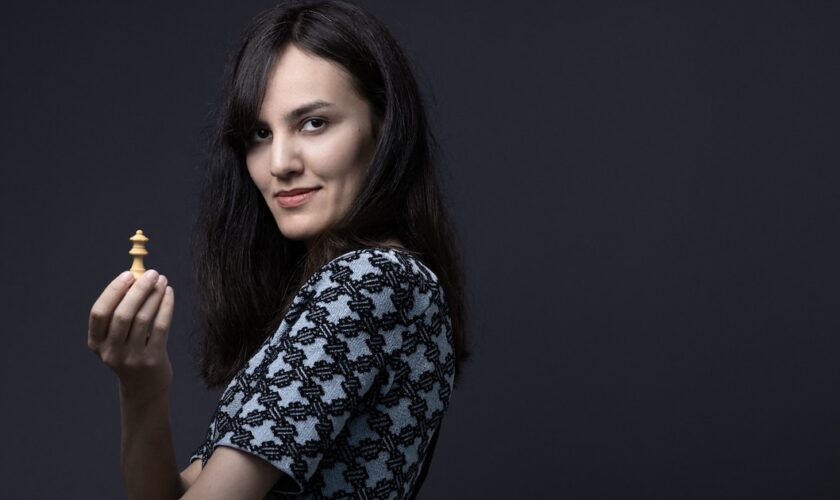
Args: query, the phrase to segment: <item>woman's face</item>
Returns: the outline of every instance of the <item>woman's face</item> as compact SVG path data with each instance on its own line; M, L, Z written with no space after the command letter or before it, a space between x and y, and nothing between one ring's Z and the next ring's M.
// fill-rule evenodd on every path
M339 65L302 51L290 44L282 52L272 68L259 114L259 122L251 137L251 145L246 158L249 173L268 205L282 234L289 239L307 241L337 221L347 210L357 195L376 146L372 125L372 117L368 102L356 93L349 74Z

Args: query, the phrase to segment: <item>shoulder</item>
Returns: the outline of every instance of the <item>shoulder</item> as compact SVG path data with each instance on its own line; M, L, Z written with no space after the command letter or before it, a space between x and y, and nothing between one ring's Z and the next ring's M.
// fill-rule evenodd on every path
M388 289L393 290L405 290L411 288L427 291L432 288L439 288L439 281L434 272L425 265L419 257L407 251L381 247L373 247L350 251L335 258L323 266L303 285L299 299L304 300L341 293L376 292Z
M301 288L286 313L284 322L290 325L318 318L335 323L342 323L351 319L360 320L368 326L390 323L397 318L408 321L428 313L429 309L444 309L443 290L436 275L416 256L406 251L381 247L373 247L350 251L331 260L310 277Z
M403 277L413 277L437 282L437 276L423 263L421 259L412 252L384 247L372 247L350 251L335 258L325 265L316 275L327 273L331 275L346 269L352 270L357 277L363 273L369 273Z

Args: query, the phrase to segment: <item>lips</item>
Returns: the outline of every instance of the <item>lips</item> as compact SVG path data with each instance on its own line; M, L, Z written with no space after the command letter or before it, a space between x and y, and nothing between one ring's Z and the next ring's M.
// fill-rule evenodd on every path
M291 196L304 193L310 191L315 190L320 188L318 187L312 187L308 188L297 188L290 190L282 190L274 194L274 196Z
M274 197L281 208L292 208L303 204L313 197L320 188L299 188L291 190L285 191L281 191Z

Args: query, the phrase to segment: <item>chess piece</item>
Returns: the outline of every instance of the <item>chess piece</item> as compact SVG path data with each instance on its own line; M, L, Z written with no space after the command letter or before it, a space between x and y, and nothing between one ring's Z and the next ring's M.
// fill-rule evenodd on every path
M144 235L142 230L137 230L135 235L130 238L133 244L129 254L133 256L133 261L130 270L136 279L139 279L145 271L143 259L148 253L145 246L149 239Z

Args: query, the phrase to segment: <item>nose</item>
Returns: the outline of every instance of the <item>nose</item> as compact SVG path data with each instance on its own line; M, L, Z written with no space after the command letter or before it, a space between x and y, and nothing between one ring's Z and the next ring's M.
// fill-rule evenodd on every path
M281 178L287 178L301 171L303 168L302 160L298 146L295 141L277 136L272 139L270 147L270 172L273 176Z

